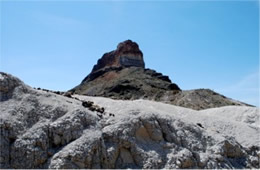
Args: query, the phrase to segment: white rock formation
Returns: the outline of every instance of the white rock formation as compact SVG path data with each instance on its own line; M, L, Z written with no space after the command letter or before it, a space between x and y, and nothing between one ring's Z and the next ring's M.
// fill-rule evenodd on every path
M254 107L236 106L231 106L198 111L156 102L143 100L129 101L114 100L100 97L74 96L80 100L59 95L49 92L33 89L27 86L18 79L5 73L0 73L0 125L1 129L0 146L0 168L259 168L260 151L259 128L259 109ZM105 113L98 113L82 106L82 100L92 101L97 105L105 108Z

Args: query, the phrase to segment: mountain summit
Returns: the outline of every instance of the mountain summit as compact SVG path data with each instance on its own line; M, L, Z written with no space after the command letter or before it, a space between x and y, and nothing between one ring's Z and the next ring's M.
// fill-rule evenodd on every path
M171 81L168 76L162 74L150 69L145 68L145 64L142 51L139 48L138 44L130 40L127 40L118 44L116 50L104 54L93 68L90 74L84 78L82 82L77 86L69 91L72 92L70 93L91 96L101 96L116 99L130 100L137 99L143 99L159 101L197 110L230 105L247 105L241 102L235 101L208 89L200 89L184 91L179 88L179 86Z
M150 69L146 69L142 51L139 48L138 44L130 40L126 40L126 41L119 43L116 50L106 53L102 57L93 68L91 72L81 83L81 84L69 91L74 93L79 94L91 96L101 96L108 97L116 99L138 99L140 98L156 100L158 97L162 97L166 91L172 94L176 93L181 90L176 84L172 83L169 77Z
M143 58L143 54L141 50L139 48L138 44L130 40L126 40L126 41L119 43L116 50L104 54L102 58L98 60L98 62L93 68L92 73L97 71L106 67L130 67L132 66L145 68L145 64Z

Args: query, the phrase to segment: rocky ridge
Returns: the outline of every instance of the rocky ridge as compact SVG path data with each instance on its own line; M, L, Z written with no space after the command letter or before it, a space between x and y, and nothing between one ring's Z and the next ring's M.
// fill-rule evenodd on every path
M143 53L139 48L138 44L130 40L129 40L119 43L116 50L104 54L102 57L93 68L91 73L83 79L83 81L77 86L69 91L73 94L77 94L91 96L99 96L108 97L114 99L132 100L141 99L153 100L193 109L198 110L231 105L250 106L244 103L230 99L211 90L207 89L185 90L181 90L179 86L171 81L168 76L159 73L151 69L145 68L145 63L143 59Z
M240 106L231 106L197 111L176 106L145 100L127 101L115 100L99 97L91 97L79 95L66 96L48 91L37 90L26 85L17 78L5 73L0 73L0 126L1 130L0 145L0 168L118 168L218 168L259 168L260 151L259 134L260 130L259 123L259 108ZM102 117L98 116L102 112Z
M108 97L116 99L136 99L140 98L149 99L154 99L163 94L167 91L172 94L176 93L181 90L176 84L172 83L168 76L165 76L153 70L140 68L141 67L129 67L125 68L121 67L108 67L110 68L103 69L91 74L85 78L81 84L75 88L70 91L74 93L91 96L101 96Z

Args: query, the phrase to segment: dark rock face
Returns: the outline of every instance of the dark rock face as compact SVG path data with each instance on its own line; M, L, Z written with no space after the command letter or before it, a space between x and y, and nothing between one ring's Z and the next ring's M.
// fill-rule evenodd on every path
M131 66L140 67L144 67L144 63L142 62L139 61L141 60L136 59L136 56L121 56L120 59L120 64L123 66L129 67Z
M132 66L145 68L145 64L143 58L143 54L139 48L138 44L130 40L126 40L126 41L119 43L116 50L104 54L101 59L99 59L97 64L96 64L92 70L92 74L93 73L97 71L106 67L130 67Z

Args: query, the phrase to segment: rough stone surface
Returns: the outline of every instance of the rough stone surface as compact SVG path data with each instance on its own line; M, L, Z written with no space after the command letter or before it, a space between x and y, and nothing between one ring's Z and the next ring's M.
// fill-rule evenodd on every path
M175 105L193 109L196 110L201 110L205 109L212 108L227 106L253 106L239 101L237 101L232 99L215 92L213 90L207 89L196 89L194 90L184 90L172 96L170 95L168 96L168 100L164 101L167 103ZM163 100L158 100L161 101Z
M19 79L4 73L0 73L1 91L9 96L0 102L0 126L1 130L0 145L0 168L71 168L146 168L210 168L259 168L260 153L259 148L259 109L254 107L232 106L198 111L152 101L141 100L131 101L114 100L106 98L75 95L70 98L50 92L33 89L25 85ZM91 111L83 106L81 100L90 101L105 109L104 115L101 119L96 111ZM4 87L5 81L14 87ZM225 113L232 116L225 117ZM110 116L113 112L114 116Z
M93 68L92 73L93 73L101 69L108 67L128 67L132 66L145 68L145 64L143 58L143 54L141 50L139 48L138 44L130 40L126 40L126 41L119 43L116 50L104 54L101 59L99 59L97 63Z
M156 72L156 71L148 69L144 69L139 67L131 67L127 68L117 67L110 67L103 70L103 69L97 72L91 74L78 86L71 90L71 92L82 95L99 96L110 97L116 99L136 99L141 98L155 100L158 98L163 98L163 95L167 92L172 94L176 93L181 90L176 84L172 83L168 77Z
M18 79L14 77L9 75L9 74L2 72L0 72L0 102L3 101L7 100L12 97L14 91L16 87L21 88L23 89L20 89L26 91L27 89L23 87L26 85L20 86L22 83L22 82L18 80Z

